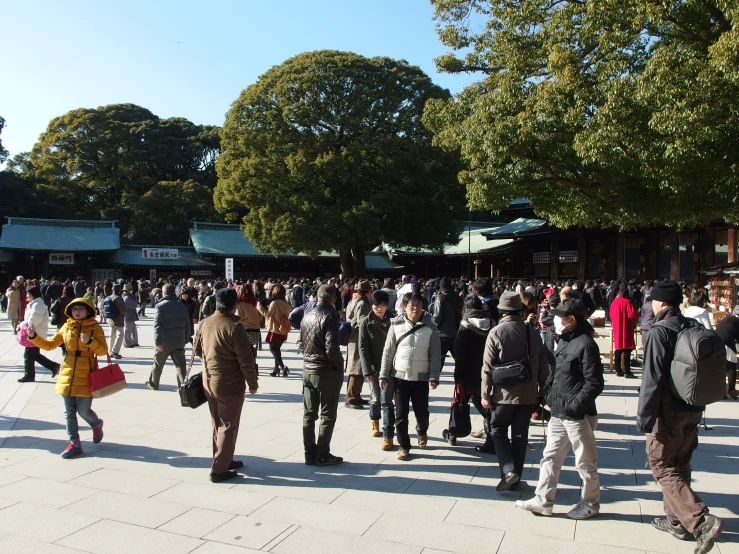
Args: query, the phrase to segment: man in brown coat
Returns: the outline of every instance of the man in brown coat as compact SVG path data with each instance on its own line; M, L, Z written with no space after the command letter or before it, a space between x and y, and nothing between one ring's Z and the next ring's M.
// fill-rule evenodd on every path
M346 320L350 323L352 328L347 348L347 360L346 371L348 378L345 399L345 407L355 409L363 409L369 402L361 398L361 393L364 381L358 345L359 329L359 322L361 318L372 312L369 297L372 291L370 282L366 280L360 280L356 288L354 297L346 308Z
M239 317L235 315L238 299L236 290L223 288L216 292L216 312L201 323L200 339L196 345L196 354L202 358L204 366L203 383L212 419L213 435L213 462L210 478L213 483L235 478L237 474L234 470L243 467L243 462L233 459L237 439L241 413L247 384L250 394L255 394L258 389L258 380L253 352L245 328L241 325Z

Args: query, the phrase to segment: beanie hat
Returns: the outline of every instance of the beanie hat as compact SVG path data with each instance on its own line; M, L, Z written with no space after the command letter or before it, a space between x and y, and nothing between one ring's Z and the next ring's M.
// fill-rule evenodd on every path
M334 302L335 300L334 288L327 285L322 285L318 290L317 294L318 298L322 298Z
M442 290L446 290L451 289L452 284L451 279L447 278L449 277L445 277L441 279L440 283L440 287Z
M674 281L660 281L653 285L650 296L652 300L660 301L672 306L678 306L682 300L682 290L678 283Z

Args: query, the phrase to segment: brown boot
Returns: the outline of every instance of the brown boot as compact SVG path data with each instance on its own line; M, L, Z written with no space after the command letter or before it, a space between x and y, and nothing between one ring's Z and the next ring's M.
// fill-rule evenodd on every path
M384 451L391 451L394 445L393 442L393 438L385 437L387 438L384 438L382 443L381 448Z
M373 437L378 437L382 436L382 433L379 428L379 421L375 420L371 420L371 426L370 435Z

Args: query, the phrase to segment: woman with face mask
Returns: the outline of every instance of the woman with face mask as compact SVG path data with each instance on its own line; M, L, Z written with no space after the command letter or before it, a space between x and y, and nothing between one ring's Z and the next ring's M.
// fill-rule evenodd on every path
M555 317L555 331L559 336L555 356L555 369L550 375L545 386L546 399L552 414L548 427L547 442L540 465L540 475L535 497L527 501L517 501L517 507L546 516L551 516L561 468L570 449L574 450L576 468L583 482L582 499L567 515L571 519L580 520L594 517L599 514L600 483L598 478L596 443L594 433L597 426L596 399L604 388L603 371L599 349L585 327L586 307L575 299L565 299L551 312Z
M371 386L371 399L369 409L369 417L371 421L370 435L374 437L383 436L382 450L391 450L393 446L393 430L387 412L383 418L383 432L380 431L379 422L381 415L381 392L379 384L379 373L381 368L383 351L392 320L396 314L388 308L389 302L389 295L383 290L372 292L371 303L371 312L359 319L358 347L362 373Z

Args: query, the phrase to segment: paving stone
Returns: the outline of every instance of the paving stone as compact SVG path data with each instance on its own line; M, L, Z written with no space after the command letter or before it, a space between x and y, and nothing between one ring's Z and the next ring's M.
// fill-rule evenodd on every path
M188 506L193 506L211 510L244 515L248 515L274 498L273 496L256 493L246 493L223 488L212 484L204 485L192 483L183 483L152 497L156 499Z
M198 508L194 508L158 527L159 530L199 538L204 536L236 517L237 515Z
M206 535L205 539L259 550L289 528L290 524L278 523L260 518L243 516L238 516L212 532Z
M354 554L376 554L380 552L384 554L420 554L424 548L392 541L395 537L387 535L381 539L373 537L364 536L360 537L352 535L318 530L305 527L300 527L277 545L269 551L278 554L294 554L298 552L302 554L324 554L328 552L350 552Z
M4 554L74 554L80 550L72 549L35 540L29 538L11 535L7 535L0 538L0 551Z
M172 554L187 554L204 543L200 540L192 538L114 521L102 520L96 524L74 533L58 541L59 545L66 546L70 548L100 554L159 554L163 553Z
M182 481L180 481L147 475L139 475L123 471L104 468L69 481L69 483L98 489L122 493L135 496L150 497L176 485ZM0 489L0 496L3 490Z
M0 487L0 497L7 499L31 503L53 508L60 508L95 494L97 490L69 484L32 478L28 478Z
M175 518L185 512L189 508L180 505L156 499L142 498L113 492L103 491L95 495L69 505L65 509L78 514L94 515L111 520L146 527L155 528Z
M20 502L0 510L0 534L12 534L48 543L52 543L74 532L87 527L100 519L99 517L76 514L36 505Z

